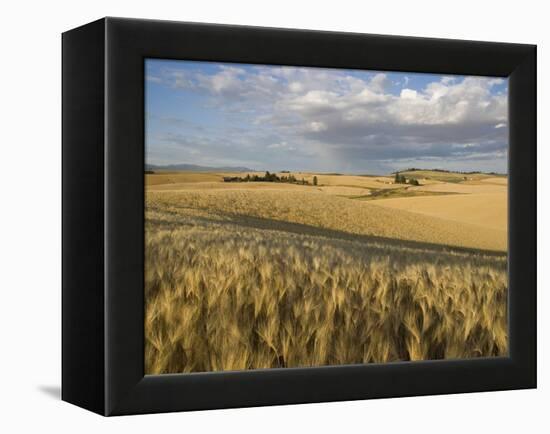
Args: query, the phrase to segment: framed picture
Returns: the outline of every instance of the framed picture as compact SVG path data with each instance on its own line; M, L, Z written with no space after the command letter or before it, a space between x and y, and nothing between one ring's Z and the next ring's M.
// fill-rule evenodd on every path
M111 415L515 389L536 387L536 46L526 45L108 18L63 33L63 399L103 415Z

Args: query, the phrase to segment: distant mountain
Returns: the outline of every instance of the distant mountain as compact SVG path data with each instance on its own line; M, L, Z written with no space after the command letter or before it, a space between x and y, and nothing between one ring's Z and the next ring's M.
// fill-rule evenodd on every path
M159 165L145 164L145 171L179 171L202 172L254 172L254 170L246 167L233 167L229 166L217 167L202 166L190 164L184 164Z

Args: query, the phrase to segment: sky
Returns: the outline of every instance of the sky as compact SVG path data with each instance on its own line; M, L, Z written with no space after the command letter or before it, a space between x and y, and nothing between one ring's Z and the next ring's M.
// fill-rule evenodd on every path
M146 163L158 165L186 163L213 167L236 166L259 170L385 174L411 167L507 173L508 125L508 82L502 78L299 67L146 59L145 72Z

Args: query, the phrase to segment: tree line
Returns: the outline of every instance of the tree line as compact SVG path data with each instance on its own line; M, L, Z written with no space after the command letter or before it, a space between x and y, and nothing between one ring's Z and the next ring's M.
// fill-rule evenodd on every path
M236 176L232 177L223 177L224 182L271 182L288 183L302 185L311 185L309 181L304 178L298 179L293 175L291 174L279 176L277 174L266 171L264 176L258 175L252 175L248 174L244 177L240 177ZM318 185L318 181L317 176L314 176L312 182L313 185Z

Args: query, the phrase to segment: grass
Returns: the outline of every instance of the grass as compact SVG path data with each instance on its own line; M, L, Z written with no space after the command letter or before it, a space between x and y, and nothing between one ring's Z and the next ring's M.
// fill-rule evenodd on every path
M146 186L162 185L169 184L185 183L206 182L219 182L223 180L223 178L220 174L196 172L160 172L152 174L145 174L145 182Z
M498 177L494 174L487 174L479 172L465 174L465 173L424 170L415 170L411 171L398 172L408 178L424 179L429 179L442 182L455 183L459 183L465 181L477 181L489 178Z
M408 197L431 196L437 196L442 195L455 194L456 193L448 192L426 191L416 189L410 189L407 187L396 189L386 189L372 190L370 194L367 195L349 196L351 199L364 200L373 200L382 199L397 198Z
M411 198L407 197L395 198L389 197L373 202L377 205L397 211L405 211L420 215L430 216L447 221L453 221L466 223L491 230L500 231L500 237L496 236L502 241L506 240L508 223L507 212L506 192L505 187L480 185L478 189L482 191L494 188L502 191L460 194L449 192L437 195L438 191L426 191L424 196Z
M208 215L216 215L226 219L235 218L242 220L254 218L266 219L277 225L293 223L321 229L338 231L350 234L372 236L402 240L486 250L506 251L506 234L498 231L458 222L440 219L403 210L396 210L377 205L378 201L367 201L353 200L325 193L311 186L297 186L273 183L274 189L270 188L272 183L264 188L253 186L249 188L231 189L224 188L227 183L220 183L221 189L194 189L171 191L148 191L148 207L152 210L168 210L175 214L181 214L182 218L191 210ZM438 196L437 199L451 196ZM275 226L268 229L279 229Z
M294 191L289 185L287 190L184 190L175 192L147 191L146 198L145 296L145 372L151 374L389 362L403 360L447 359L506 355L508 350L507 323L507 262L505 250L488 230L399 210L387 209L365 202L328 195L314 189Z

